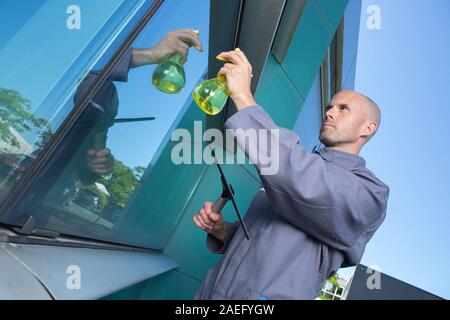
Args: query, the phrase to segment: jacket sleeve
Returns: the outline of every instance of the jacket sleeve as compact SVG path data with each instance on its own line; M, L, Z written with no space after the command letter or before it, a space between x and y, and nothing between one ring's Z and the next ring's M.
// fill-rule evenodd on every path
M112 81L128 82L128 75L131 61L132 57L132 48L129 48L112 71L109 78Z
M207 234L206 240L206 244L209 252L213 253L222 254L225 252L229 245L236 232L239 227L239 223L240 222L236 221L231 223L226 221L227 225L227 234L225 238L224 242L221 241L215 237L209 234Z
M292 131L277 127L267 113L260 106L256 105L244 109L238 112L226 121L225 127L234 131L233 135L236 139L239 146L257 167L260 176L267 195L275 212L304 232L337 249L344 250L353 246L360 236L384 214L386 206L388 190L385 185L364 175L328 163L319 155L305 151L299 144L299 137ZM263 170L269 164L277 169L269 174L263 174ZM248 134L247 129L256 129L259 133L255 135ZM271 163L267 162L267 150L270 150Z

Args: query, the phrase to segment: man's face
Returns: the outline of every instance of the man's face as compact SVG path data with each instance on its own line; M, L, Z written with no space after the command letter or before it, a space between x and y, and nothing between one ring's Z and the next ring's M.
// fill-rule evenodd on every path
M356 93L349 91L342 91L335 95L330 103L326 108L325 113L325 118L320 131L320 140L325 146L330 147L336 146L344 144L349 144L357 142L360 138L366 121L366 114L364 108L365 103L364 98Z

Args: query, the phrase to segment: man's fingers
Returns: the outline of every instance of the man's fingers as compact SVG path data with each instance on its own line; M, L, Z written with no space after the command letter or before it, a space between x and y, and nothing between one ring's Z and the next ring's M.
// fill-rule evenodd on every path
M93 164L91 163L89 164L91 169L94 170L111 170L112 168L112 166L108 164Z
M218 222L220 220L221 216L221 214L219 213L210 212L209 217L210 220L214 223Z
M217 57L221 59L223 61L228 61L234 64L237 64L242 63L242 62L239 57L239 56L231 54L233 53L231 52L221 52Z
M250 65L250 63L247 58L245 54L237 48L235 51L232 51L236 54L242 59L242 61Z
M230 52L223 52L218 55L218 57L224 58L231 62L232 63L237 65L239 64L243 64L247 63L246 61L242 59L242 58L237 52L233 51L228 51Z
M213 212L212 209L213 203L211 202L205 202L204 207L205 205L205 212L208 218L212 225L216 224L214 223L220 220L221 216L222 215L218 212Z
M93 153L89 151L93 149L88 150L88 155L91 155L89 156L97 158L108 157L110 154L110 150L106 148L105 148L101 150Z
M201 213L197 215L198 220L209 230L210 229L212 229L212 225L208 224L203 217L203 216Z
M201 219L201 217L197 214L195 217L196 220L199 225L204 231L208 232L208 231L212 229L204 223Z
M200 216L205 224L208 226L212 227L212 222L209 218L204 209L201 209L200 212Z
M178 41L177 46L177 51L183 56L183 60L182 63L184 64L187 60L189 50L189 46L185 43L181 41Z
M224 66L220 69L222 70L223 68L223 73L226 74L233 72L233 68L236 68L236 66L231 64L227 64L227 66Z
M99 158L94 158L90 159L90 164L93 165L101 165L109 163L111 160L111 158L109 157L103 157Z
M230 69L224 68L223 67L219 70L218 75L218 76L220 75L225 76L226 79L227 77L227 75L230 71Z
M198 37L192 30L193 29L184 29L175 32L175 35L184 42L190 45L190 46L194 46L198 51L203 51L203 47Z
M193 218L194 223L200 228L205 231L206 231L206 228L198 221L197 216L196 214Z
M206 201L204 204L204 208L206 213L209 215L209 214L212 210L212 207L213 203L209 201Z
M212 202L206 201L203 208L193 217L193 220L197 226L204 230L204 231L209 232L216 230L222 226L215 223L218 222L221 218L221 217L220 213L212 212L212 208L213 204Z
M180 40L178 40L177 43L178 47L184 51L185 52L187 52L189 49L189 45L184 42Z
M176 33L182 34L183 35L192 37L192 36L198 39L199 34L200 36L200 32L201 31L188 28L184 28L186 29L182 29L174 31Z
M235 53L238 55L247 66L249 69L251 73L252 71L252 66L251 64L244 53L238 48L236 48L234 52Z
M222 61L227 61L231 62L233 66L238 65L246 66L250 72L251 74L252 70L252 66L245 55L242 51L238 51L234 50L236 51L224 52L220 53L217 57ZM225 63L224 68L225 66L230 63Z
M229 69L236 68L236 66L234 64L230 63L225 63L222 67L222 68Z
M90 165L100 165L110 163L114 159L111 154L110 150L105 148L105 149L95 152L95 150L91 149L88 150L88 160Z

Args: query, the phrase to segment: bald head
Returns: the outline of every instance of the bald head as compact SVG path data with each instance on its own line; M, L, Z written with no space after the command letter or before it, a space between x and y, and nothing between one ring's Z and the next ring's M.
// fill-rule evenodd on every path
M366 142L370 140L377 131L380 125L381 119L381 113L379 107L373 100L366 96L355 91L343 90L336 94L326 108L325 113L325 120L321 130L320 140L326 145L334 147L341 146L349 147L353 150L359 150Z
M376 123L376 128L372 135L367 139L370 140L379 128L381 120L381 112L378 106L372 99L365 95L355 91L347 90L342 90L335 95L344 95L348 100L353 102L353 103L360 111L364 113L364 119L367 121L372 121Z
M380 125L381 121L381 112L377 104L370 98L366 96L359 93L356 93L362 96L366 101L366 103L365 107L367 120L376 122L377 126L376 132L377 131Z

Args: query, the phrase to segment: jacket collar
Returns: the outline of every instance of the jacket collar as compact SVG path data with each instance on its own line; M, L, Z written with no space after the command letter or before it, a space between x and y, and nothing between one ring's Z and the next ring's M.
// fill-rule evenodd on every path
M314 152L314 153L318 154L325 160L347 169L362 168L366 168L366 163L364 159L360 156L345 152L334 149L327 147L321 149Z

